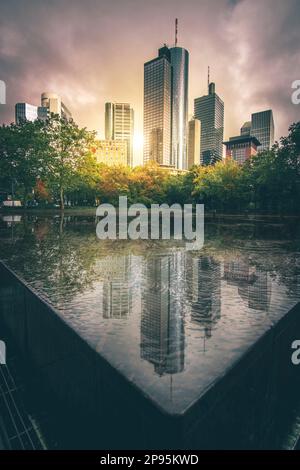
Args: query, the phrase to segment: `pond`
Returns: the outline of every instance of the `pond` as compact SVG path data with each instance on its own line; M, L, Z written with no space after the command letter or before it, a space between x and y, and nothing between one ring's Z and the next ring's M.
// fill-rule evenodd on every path
M96 218L87 216L46 216L3 215L0 224L0 258L37 292L57 309L68 324L98 352L161 409L169 413L183 413L275 323L300 300L300 244L299 225L293 220L286 224L275 220L226 219L206 222L204 247L198 252L186 251L184 241L101 241L96 238Z

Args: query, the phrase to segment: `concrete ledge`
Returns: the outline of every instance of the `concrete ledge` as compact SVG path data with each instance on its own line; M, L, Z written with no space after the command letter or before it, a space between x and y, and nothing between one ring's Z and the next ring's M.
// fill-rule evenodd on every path
M300 304L291 310L254 344L252 348L231 368L215 381L184 414L168 414L153 402L138 388L113 367L67 324L59 313L27 285L6 266L0 262L0 320L7 327L27 361L39 371L61 404L62 409L74 414L78 423L77 433L82 440L84 447L110 449L222 449L272 448L276 439L276 430L284 413L295 398L295 391L300 382L300 371L291 362L291 344L300 329Z

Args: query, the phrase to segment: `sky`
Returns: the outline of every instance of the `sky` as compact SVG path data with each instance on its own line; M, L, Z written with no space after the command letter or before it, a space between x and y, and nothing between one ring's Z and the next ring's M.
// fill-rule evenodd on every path
M106 101L130 102L135 110L135 128L137 136L142 134L143 106L143 63L157 56L157 50L164 42L171 46L174 42L174 21L177 16L179 20L178 45L186 48L190 52L189 115L193 115L193 99L207 93L207 69L210 65L211 81L216 82L216 91L225 103L225 138L238 134L243 122L249 120L252 112L272 108L274 113L276 139L287 134L289 124L300 119L300 106L291 103L292 81L300 79L300 0L71 0L0 0L0 80L6 81L7 105L0 105L0 124L14 121L14 106L16 102L27 102L40 105L40 94L46 90L60 94L79 125L98 132L99 137L104 137L104 105Z

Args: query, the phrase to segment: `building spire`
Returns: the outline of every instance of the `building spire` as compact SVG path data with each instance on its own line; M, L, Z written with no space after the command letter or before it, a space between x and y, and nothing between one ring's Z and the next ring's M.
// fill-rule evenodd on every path
M175 47L177 47L178 37L178 18L176 18L175 21Z
M208 66L208 89L209 91L210 81L210 66Z

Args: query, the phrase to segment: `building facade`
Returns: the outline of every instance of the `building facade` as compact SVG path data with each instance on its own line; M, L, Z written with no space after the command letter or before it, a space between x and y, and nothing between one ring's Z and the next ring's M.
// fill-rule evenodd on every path
M246 121L242 126L240 130L240 135L247 136L251 135L251 121Z
M71 113L67 107L62 101L60 96L58 94L54 93L44 92L41 96L41 106L48 109L48 115L55 114L56 114L63 118L67 120L72 119L72 117Z
M47 110L47 108L41 107L37 107L37 106L26 103L17 103L15 106L15 121L18 125L19 124L24 121L29 121L33 122L37 119L46 119L48 115Z
M134 124L134 112L129 103L112 103L110 102L105 104L105 139L110 140L123 141L127 143L128 150L127 151L128 160L127 163L129 166L133 166L133 146Z
M105 140L101 140L97 142L97 147L95 152L95 156L98 163L103 163L110 166L119 165L127 165L127 153L128 147L126 141Z
M188 119L188 85L189 63L189 54L186 49L179 47L170 48L172 71L172 121L171 156L171 165L178 169L183 170L187 169L187 141Z
M208 95L203 96L194 100L194 116L201 121L201 165L208 165L213 164L217 161L221 160L223 155L223 145L224 123L224 104L221 98L215 93L215 84L210 82Z
M257 148L259 147L260 143L257 138L250 135L239 135L241 136L232 137L227 141L223 143L226 147L226 160L233 160L240 164L244 164L246 160L247 160L257 154Z
M268 110L260 112L253 113L251 117L251 135L257 138L261 145L258 148L258 152L259 152L271 149L274 143L274 123L273 114L272 110Z
M170 50L165 46L158 50L158 57L144 64L144 163L154 161L162 165L170 165L171 149L172 87L172 71Z
M194 165L200 165L201 140L201 122L197 119L194 118L189 121L188 128L188 170Z

